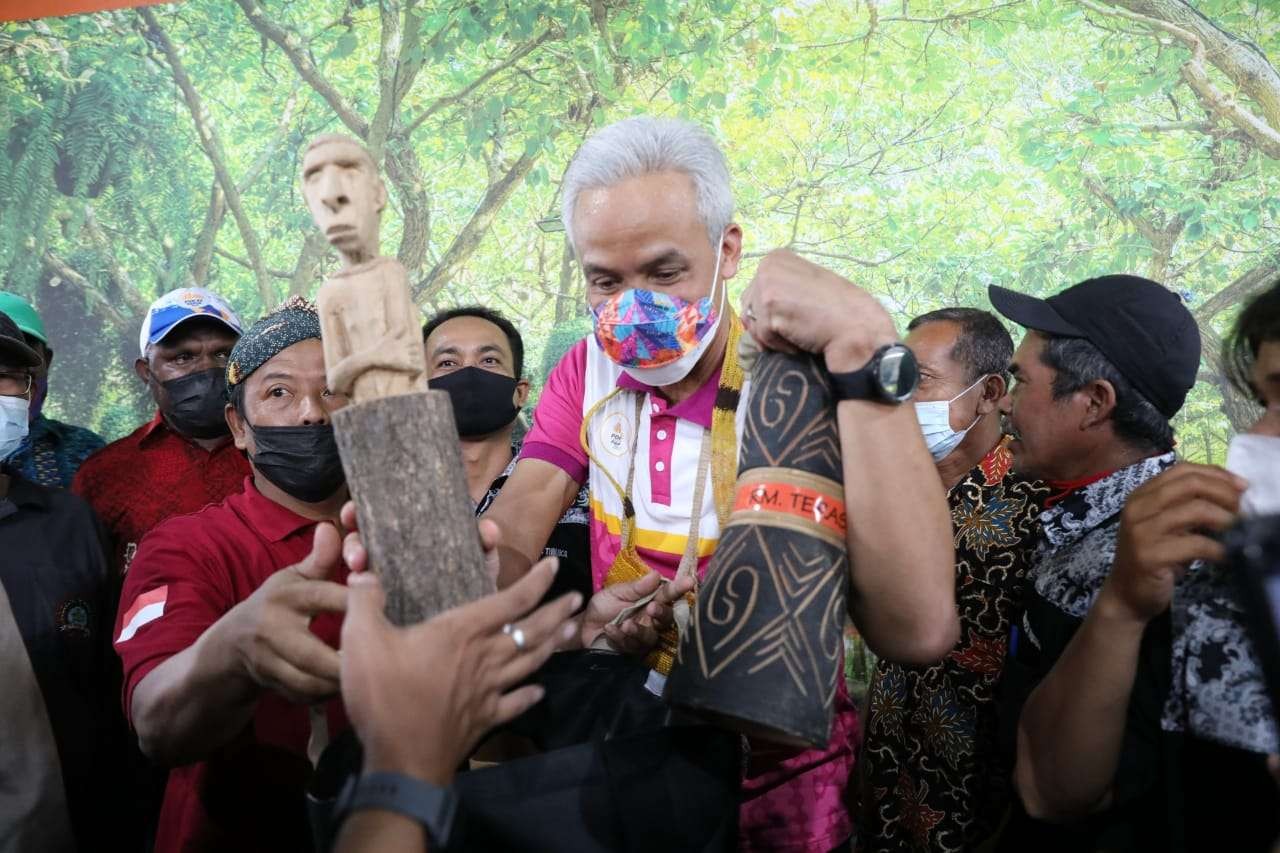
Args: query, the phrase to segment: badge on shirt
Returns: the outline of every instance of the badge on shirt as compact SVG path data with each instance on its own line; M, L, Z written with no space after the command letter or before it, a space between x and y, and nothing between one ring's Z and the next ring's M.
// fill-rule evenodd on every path
M62 633L88 639L90 635L90 611L88 603L82 599L72 598L63 602L58 608L56 622L58 630Z
M617 457L622 457L627 453L631 445L631 426L622 412L616 412L602 419L600 439L602 446L606 452Z

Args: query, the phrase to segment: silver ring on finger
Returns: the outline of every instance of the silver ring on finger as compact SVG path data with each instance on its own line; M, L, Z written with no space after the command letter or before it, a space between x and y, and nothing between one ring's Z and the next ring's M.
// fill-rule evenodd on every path
M510 637L515 645L517 650L522 652L526 646L526 639L523 630L507 622L502 629L502 633Z

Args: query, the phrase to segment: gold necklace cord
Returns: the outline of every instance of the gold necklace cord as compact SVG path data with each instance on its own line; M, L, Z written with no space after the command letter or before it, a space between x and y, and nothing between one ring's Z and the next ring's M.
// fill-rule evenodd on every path
M601 408L605 405L614 397L620 394L624 389L620 387L616 387L589 408L582 421L579 436L580 446L587 455L590 462L594 464L606 477L612 484L625 505L626 501L626 495L622 487L607 469L592 452L588 438L589 428L591 421ZM632 452L632 458L634 458L635 446L633 442ZM638 425L637 431L636 441L638 441Z

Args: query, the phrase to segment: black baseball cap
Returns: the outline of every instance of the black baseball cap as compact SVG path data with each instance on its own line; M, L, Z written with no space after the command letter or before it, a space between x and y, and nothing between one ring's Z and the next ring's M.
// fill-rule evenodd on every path
M35 350L26 343L22 332L15 322L5 313L0 312L0 362L6 366L34 368L42 365L42 358Z
M1178 295L1158 283L1138 276L1119 274L1088 279L1044 300L994 285L988 287L990 302L1004 317L1026 328L1055 336L1085 339L1101 351L1130 383L1167 418L1172 418L1180 409L1197 376L1201 355L1201 339L1196 321Z

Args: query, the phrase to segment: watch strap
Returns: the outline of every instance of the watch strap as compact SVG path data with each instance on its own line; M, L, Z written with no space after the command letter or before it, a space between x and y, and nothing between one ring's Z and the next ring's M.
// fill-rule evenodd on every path
M897 405L904 403L913 395L919 381L918 370L913 352L902 343L896 342L882 346L874 352L865 366L858 370L845 373L828 373L834 398L838 401L849 400L867 400ZM886 387L883 375L886 360L891 354L895 356L894 366L897 371L894 388ZM905 383L908 387L904 392L904 365L908 370Z
M878 359L874 355L869 364L858 370L842 373L829 373L834 397L837 401L848 400L867 400L880 399L881 395L875 380L875 369Z
M413 819L424 827L433 848L447 846L457 811L457 799L452 791L403 774L387 772L377 772L351 777L339 799L339 820L343 819L353 811L361 809L378 809L394 812Z

